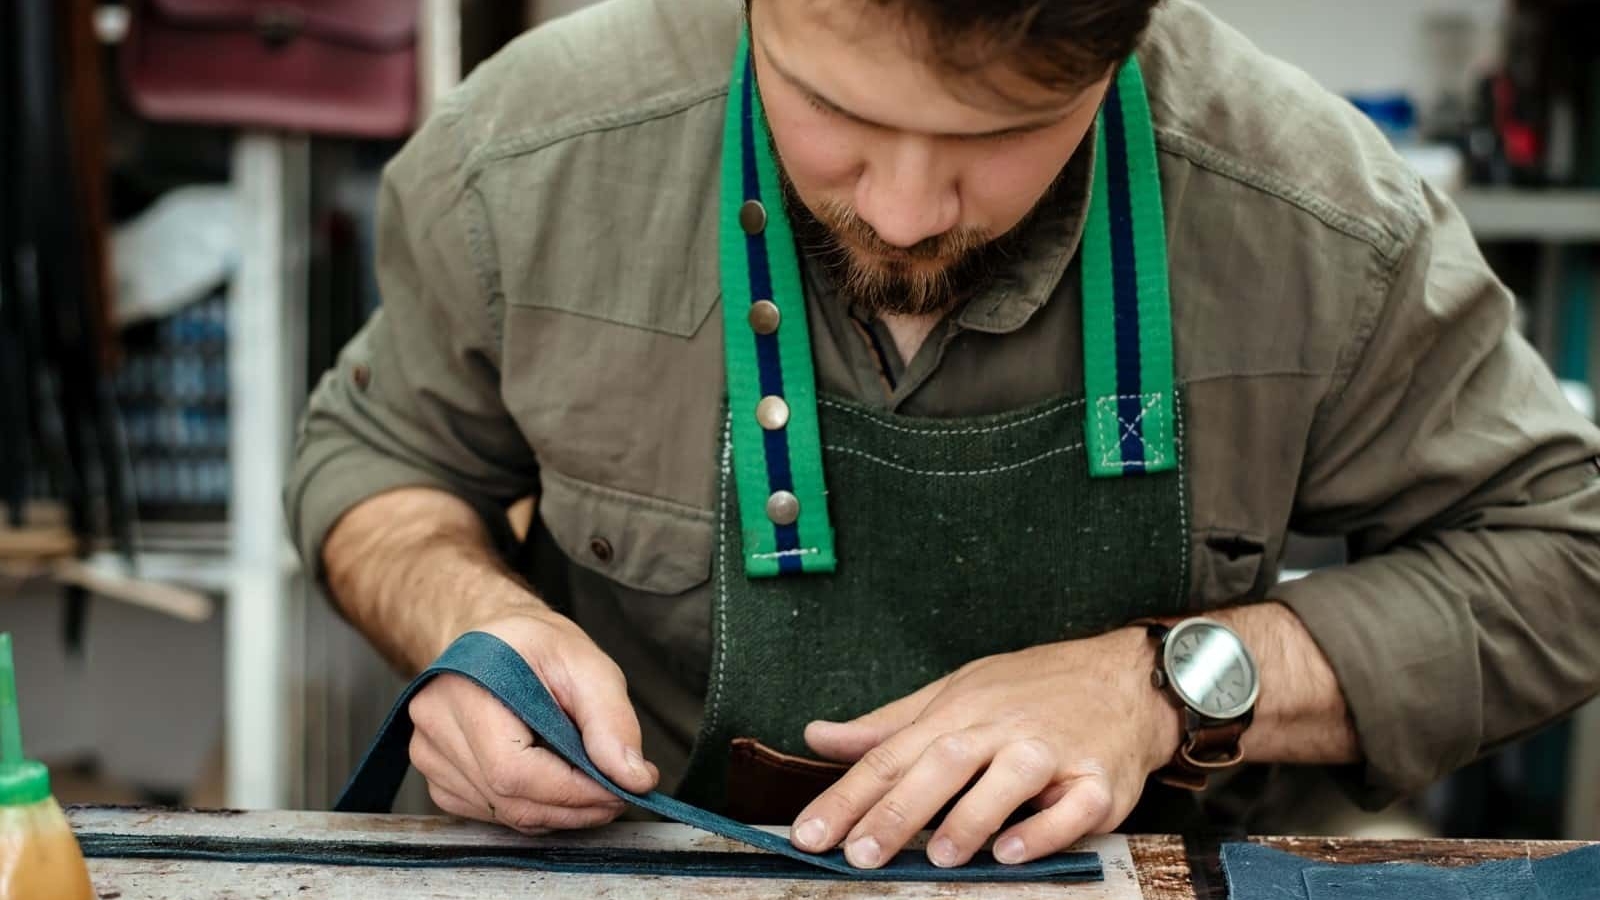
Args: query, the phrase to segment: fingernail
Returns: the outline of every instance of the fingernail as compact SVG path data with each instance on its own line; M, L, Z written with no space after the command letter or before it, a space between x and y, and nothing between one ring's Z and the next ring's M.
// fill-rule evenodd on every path
M860 838L848 845L846 853L849 863L858 868L874 868L878 866L881 860L881 848L874 837L869 836Z
M1021 862L1025 855L1026 849L1022 840L1017 837L1008 837L996 844L994 850L994 857L1002 863L1011 864Z
M814 850L821 850L826 836L826 827L822 820L815 818L811 818L800 824L795 830L795 837L801 846Z
M958 856L957 849L952 841L942 836L936 838L929 844L928 851L930 860L939 867L950 867L957 864Z

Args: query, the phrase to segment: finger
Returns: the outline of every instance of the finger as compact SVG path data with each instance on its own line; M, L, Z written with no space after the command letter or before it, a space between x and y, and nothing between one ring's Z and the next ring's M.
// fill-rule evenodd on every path
M659 770L643 758L641 728L627 693L626 682L619 668L608 658L602 657L583 666L580 677L558 680L564 689L555 697L572 718L582 737L589 757L600 771L626 790L639 795L652 790L659 781Z
M857 762L872 748L882 743L913 723L950 679L946 676L910 694L848 722L812 721L805 729L804 738L810 748L825 759L847 763Z
M576 809L590 807L623 808L624 802L585 774L546 748L533 747L492 757L483 756L479 776L482 780L480 787L490 799L500 803L519 800L550 806Z
M615 820L625 807L621 802L614 805L577 808L555 806L514 798L496 806L496 821L523 833L535 835L555 830L574 830L598 827Z
M499 805L514 798L565 807L613 806L622 803L615 796L549 750L538 745L530 730L502 704L482 692L475 692L478 702L456 704L456 711L460 726L460 737L443 728L445 740L452 745L445 750L447 757L466 756L460 767L486 799Z
M412 765L427 782L431 793L434 788L463 802L472 812L450 811L455 815L492 821L494 817L494 809L489 800L472 784L459 765L446 757L428 737L419 732L414 732L409 751Z
M855 765L831 787L809 804L796 819L791 839L801 849L818 852L832 848L897 784L932 739L931 735L907 730L867 751Z
M448 815L460 818L492 822L496 820L488 811L483 804L464 799L435 783L429 781L427 788L430 800L442 811Z
M891 859L927 824L950 799L959 795L977 772L990 761L1001 746L1003 738L991 730L965 729L943 734L934 739L901 779L866 813L844 841L846 859L857 868L876 868Z
M1003 833L995 842L994 855L1001 863L1012 864L1030 861L1065 849L1089 834L1107 831L1119 824L1112 821L1113 797L1109 780L1103 774L1081 777L1067 791L1061 800Z
M1004 824L1013 813L1045 790L1055 777L1057 768L1056 756L1047 742L1034 738L1002 745L981 778L958 802L937 829L927 848L929 859L936 865L943 867L962 865L969 861Z

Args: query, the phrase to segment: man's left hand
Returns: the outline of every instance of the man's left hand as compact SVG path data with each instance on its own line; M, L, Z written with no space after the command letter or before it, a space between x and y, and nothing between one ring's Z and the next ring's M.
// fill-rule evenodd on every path
M855 764L840 781L807 806L796 821L791 840L801 849L816 852L843 845L850 864L874 869L891 859L954 797L963 796L928 841L929 860L941 867L963 865L994 836L994 856L1004 864L1027 862L1067 848L1085 835L1110 832L1124 820L1139 799L1148 774L1169 761L1179 741L1178 714L1150 683L1155 651L1142 628L1124 628L1096 638L1047 645L978 660L906 697L847 723L811 722L805 733L807 742L821 757ZM1008 817L1030 803L1038 811L996 837Z

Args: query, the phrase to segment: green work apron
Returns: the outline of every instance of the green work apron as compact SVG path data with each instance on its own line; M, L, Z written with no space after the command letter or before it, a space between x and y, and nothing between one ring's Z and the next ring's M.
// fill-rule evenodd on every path
M1188 516L1184 485L1181 397L1174 383L1163 220L1149 110L1137 64L1128 60L1108 97L1096 130L1096 178L1080 261L1084 280L1085 385L1063 385L1063 397L1029 408L981 418L925 419L891 415L815 391L799 270L745 38L736 59L725 138L722 254L729 411L722 447L713 594L713 655L703 723L679 797L708 809L724 808L730 740L747 736L786 753L804 754L803 728L812 719L846 720L867 712L979 658L1103 632L1139 616L1179 612L1188 602Z

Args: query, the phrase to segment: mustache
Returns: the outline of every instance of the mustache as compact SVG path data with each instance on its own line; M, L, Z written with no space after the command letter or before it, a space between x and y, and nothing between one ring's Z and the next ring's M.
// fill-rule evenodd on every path
M986 228L959 226L943 233L926 238L909 247L901 247L887 242L849 206L836 200L828 199L820 202L814 214L838 244L847 245L890 264L909 265L920 263L946 263L964 258L989 244L993 237ZM812 248L844 251L843 245L832 248Z

